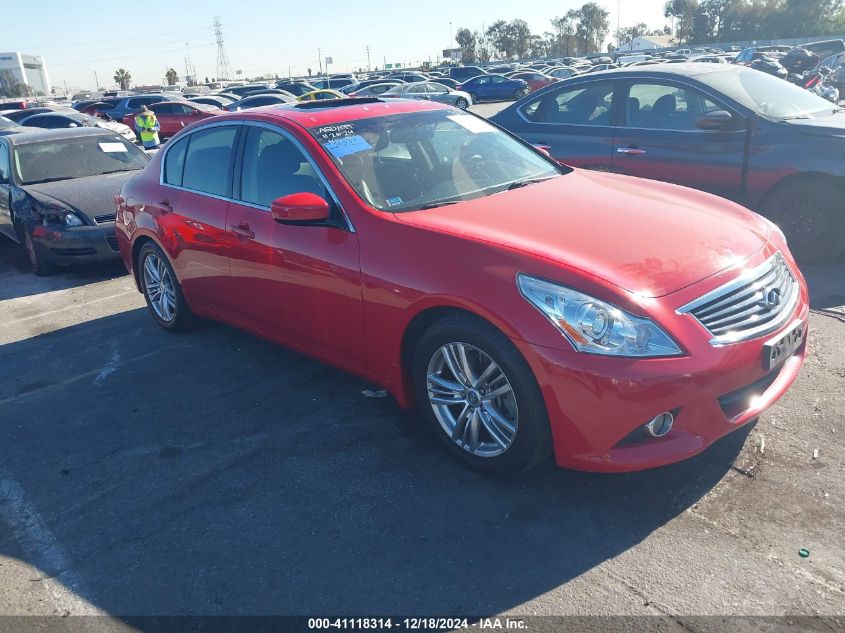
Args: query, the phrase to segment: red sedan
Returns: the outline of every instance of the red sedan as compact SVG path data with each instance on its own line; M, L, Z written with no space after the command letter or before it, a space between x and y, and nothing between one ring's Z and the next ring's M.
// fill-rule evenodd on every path
M529 71L521 72L520 71L507 75L512 79L523 79L528 85L530 93L536 91L560 80L559 79L545 74L541 72Z
M432 102L346 99L263 108L228 114L178 133L144 170L125 184L117 200L116 232L121 253L159 326L172 331L185 329L196 316L224 321L352 372L391 391L402 407L415 407L448 449L467 465L485 471L518 473L553 452L558 465L594 471L629 471L686 459L758 416L788 390L805 358L808 309L807 287L777 226L740 206L705 193L631 177L568 168L474 115Z
M216 107L187 101L165 101L147 106L156 116L161 127L159 134L163 138L169 138L188 126L197 121L225 113L225 111ZM127 114L122 122L135 130L135 114Z

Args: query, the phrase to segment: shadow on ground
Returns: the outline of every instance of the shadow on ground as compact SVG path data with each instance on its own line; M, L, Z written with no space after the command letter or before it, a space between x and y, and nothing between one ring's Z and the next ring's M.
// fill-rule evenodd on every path
M361 392L370 384L221 325L207 324L191 334L176 336L158 330L144 310L134 310L0 347L0 459L2 476L18 482L62 547L98 607L111 614L251 614L496 613L519 605L626 551L700 499L727 473L743 444L748 429L729 436L701 456L678 465L632 475L593 475L561 470L549 464L515 480L488 479L456 465L391 399L365 398ZM0 544L0 554L9 553L11 544Z
M32 272L23 248L0 233L0 301L78 287L126 275L127 271L120 260L87 265L70 268L61 268L58 273L44 277L37 277Z

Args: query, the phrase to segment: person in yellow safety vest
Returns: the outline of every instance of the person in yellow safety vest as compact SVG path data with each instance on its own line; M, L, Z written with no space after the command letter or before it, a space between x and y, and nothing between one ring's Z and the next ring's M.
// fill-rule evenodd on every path
M158 149L160 142L158 132L160 129L160 125L154 113L145 105L144 105L135 117L135 127L140 136L143 145L145 149Z

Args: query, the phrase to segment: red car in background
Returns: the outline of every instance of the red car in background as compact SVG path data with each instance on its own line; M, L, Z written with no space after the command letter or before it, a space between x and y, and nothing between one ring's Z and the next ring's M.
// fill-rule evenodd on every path
M176 134L183 128L197 121L222 114L226 114L224 110L212 106L186 101L165 101L147 106L156 116L161 127L159 134L161 138L168 138ZM135 130L135 114L128 114L123 119L123 123Z
M528 85L529 91L532 93L560 80L558 78L547 75L541 72L531 71L517 71L508 75L509 78L514 79L523 79Z
M804 360L809 307L807 286L775 224L735 204L708 194L650 180L564 167L530 145L478 117L455 108L426 101L339 99L270 107L226 114L176 134L143 171L124 184L117 201L116 235L122 256L158 325L170 332L185 329L196 315L224 321L357 374L391 392L403 408L415 406L444 446L468 466L489 472L512 473L527 469L553 451L559 466L604 472L637 470L686 459L759 416L792 385Z

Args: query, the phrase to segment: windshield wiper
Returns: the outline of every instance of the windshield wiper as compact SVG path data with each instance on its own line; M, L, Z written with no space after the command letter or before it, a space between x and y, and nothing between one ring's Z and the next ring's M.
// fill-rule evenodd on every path
M138 168L121 168L123 169L118 169L101 172L100 176L101 175L111 174L116 173L128 171L133 171L137 169Z
M58 181L67 180L72 178L69 177L51 177L47 178L25 182L24 185L41 184Z
M430 202L423 205L419 208L422 210L430 209L439 207L444 206L458 204L459 200L454 201L446 201Z
M508 191L523 187L533 184L545 181L557 176L552 176L550 177L536 178L532 178L521 180L515 181L511 183L507 186L506 190Z

